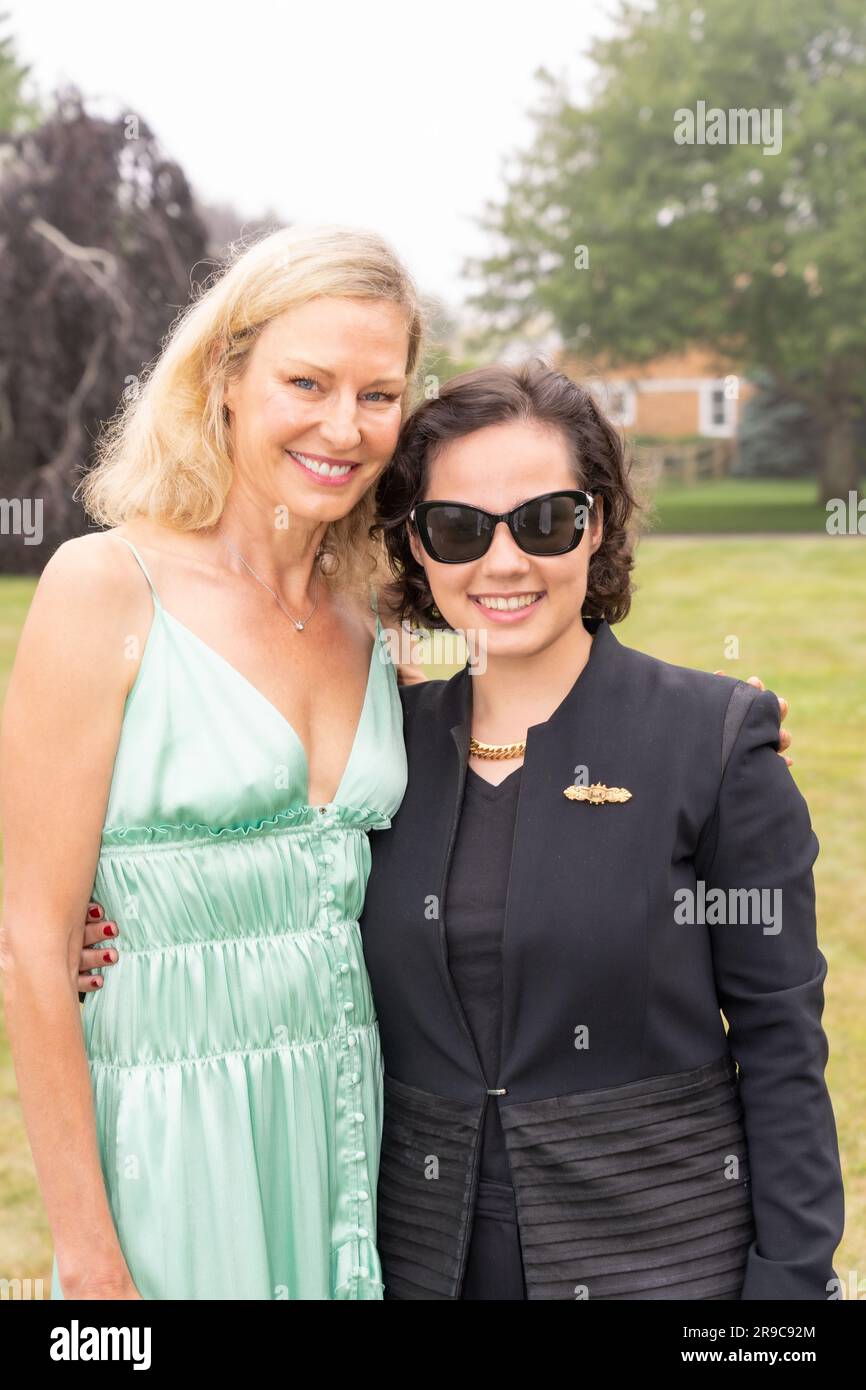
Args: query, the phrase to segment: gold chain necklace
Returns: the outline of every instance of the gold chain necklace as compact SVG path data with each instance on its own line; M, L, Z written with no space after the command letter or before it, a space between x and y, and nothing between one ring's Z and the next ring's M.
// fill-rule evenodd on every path
M475 756L483 759L504 760L524 756L526 748L526 740L510 744L502 745L490 744L478 741L474 737L470 737L470 756Z

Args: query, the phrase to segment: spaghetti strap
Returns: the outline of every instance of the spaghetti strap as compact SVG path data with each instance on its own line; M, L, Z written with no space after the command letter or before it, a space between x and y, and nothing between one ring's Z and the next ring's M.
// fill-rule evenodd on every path
M147 568L140 554L132 542L122 535L117 538L129 547L136 559L149 585L155 605L161 607L159 597Z
M376 616L378 621L379 616L378 597L378 593L374 586L371 585L370 590L370 601L371 609Z

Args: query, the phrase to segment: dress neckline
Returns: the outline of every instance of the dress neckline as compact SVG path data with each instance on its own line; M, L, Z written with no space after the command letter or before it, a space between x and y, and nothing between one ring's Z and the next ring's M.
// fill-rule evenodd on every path
M156 604L151 632L155 623L163 618L182 635L193 642L196 647L223 670L228 672L245 691L252 694L258 701L293 739L303 764L305 806L310 806L309 793L309 760L304 743L292 724L273 702L238 668L179 619L167 611L161 603ZM320 804L331 807L339 801L354 761L370 701L377 650L380 644L381 625L377 614L376 621L376 633L371 652L364 695L350 751L337 788L331 801ZM143 669L152 640L149 632L140 664L139 675ZM137 678L133 690L138 683Z
M293 739L303 763L305 805L309 806L309 760L304 743L292 724L273 702L237 667L179 619L165 609L145 563L134 543L125 536L117 536L133 554L149 585L154 606L154 614L135 680L127 696L127 706L141 679L156 622L164 618L220 666L223 670L227 670L246 691L252 693L259 702ZM364 695L348 757L332 800L316 805L323 810L338 803L355 757L370 701L377 651L381 643L382 631L378 605L374 602L376 629L369 661Z

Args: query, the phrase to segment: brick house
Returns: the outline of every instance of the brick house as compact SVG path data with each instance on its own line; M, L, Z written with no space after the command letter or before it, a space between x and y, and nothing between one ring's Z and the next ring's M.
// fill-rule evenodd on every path
M564 371L592 388L612 420L634 436L647 436L673 440L681 438L733 439L737 433L741 405L755 390L749 382L739 377L735 366L708 349L696 346L683 353L666 355L647 363L619 365L607 369L601 360L587 361L565 354L560 362Z

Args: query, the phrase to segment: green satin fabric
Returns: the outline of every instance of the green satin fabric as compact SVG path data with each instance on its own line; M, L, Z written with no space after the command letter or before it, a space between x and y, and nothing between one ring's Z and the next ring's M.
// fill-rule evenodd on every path
M119 1239L133 1279L144 1299L382 1299L381 1269L375 1245L376 1191L382 1120L382 1064L378 1031L358 926L370 864L369 831L388 827L406 788L406 763L397 680L378 622L361 720L337 796L326 806L308 805L308 769L302 743L280 712L238 671L163 609L153 586L154 618L136 680L126 703L93 893L120 927L119 962L106 971L103 989L87 996L82 1013L103 1174ZM51 1296L63 1298L54 1259Z

